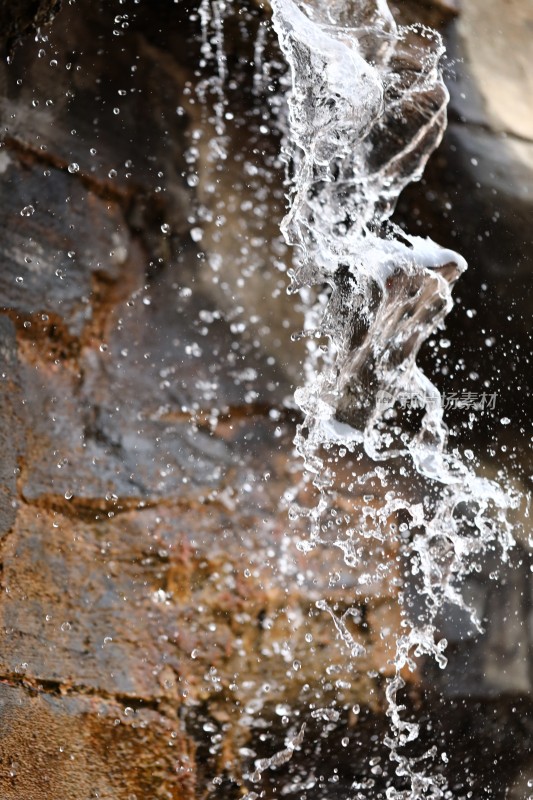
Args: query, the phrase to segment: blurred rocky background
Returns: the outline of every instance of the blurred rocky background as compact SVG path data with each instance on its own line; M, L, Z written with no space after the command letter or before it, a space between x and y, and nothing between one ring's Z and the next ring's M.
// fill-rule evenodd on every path
M216 16L224 4L125 0L29 3L20 1L0 8L4 60L0 68L0 218L0 430L1 456L0 795L7 800L113 800L225 798L280 793L316 800L359 791L367 798L383 790L391 770L382 741L386 728L384 684L399 626L396 519L387 545L374 546L367 559L387 568L371 585L330 551L299 552L294 544L305 537L305 520L291 521L287 510L294 498L309 504L291 447L297 418L288 399L301 379L303 346L290 338L303 324L298 298L286 296L290 256L278 233L285 202L280 149L284 110L279 98L284 69L263 3L229 4L224 22ZM449 43L446 71L452 98L449 129L422 182L408 190L398 206L397 221L465 254L471 266L456 289L458 303L442 336L425 349L425 366L444 391L498 392L496 408L471 420L463 408L448 410L460 445L472 447L484 471L506 470L523 489L531 477L529 400L532 128L528 47L533 11L525 0L405 2L393 7L400 20L438 25ZM446 774L457 797L525 797L533 732L530 711L532 666L531 565L528 520L517 515L518 544L510 567L491 581L497 558L468 588L487 626L480 637L460 617L442 619L450 643L451 668L437 675L428 667L408 676L405 703L422 722L431 741L447 752ZM356 509L364 526L365 506L380 499L378 485L349 483L364 467L348 460L337 512ZM270 757L298 737L305 722L304 740L291 759L250 780L256 758ZM354 659L320 600L326 600L343 630L367 650Z

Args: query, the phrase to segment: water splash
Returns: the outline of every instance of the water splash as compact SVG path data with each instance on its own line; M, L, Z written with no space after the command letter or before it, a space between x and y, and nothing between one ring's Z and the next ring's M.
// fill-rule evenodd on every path
M277 752L272 756L268 758L258 759L255 762L255 769L249 779L254 783L258 783L261 778L261 774L266 770L272 767L278 767L286 763L291 760L297 747L302 744L304 737L306 725L303 723L300 728L299 732L294 736L288 738L285 748Z
M399 598L403 606L405 633L397 638L393 673L386 690L391 731L387 743L403 788L388 787L388 800L450 797L443 778L420 763L433 760L433 750L415 760L408 747L418 737L418 724L405 720L399 698L406 671L415 670L417 657L430 655L444 668L446 642L438 636L438 616L452 604L471 612L462 596L461 585L490 548L500 547L503 560L514 541L505 511L519 501L497 483L479 478L457 450L449 451L440 393L415 362L420 346L443 322L452 305L451 289L467 265L461 256L428 240L407 234L390 221L399 194L408 183L421 177L426 160L440 141L445 126L448 95L438 67L444 49L439 34L421 25L398 27L384 0L272 1L274 26L292 75L286 156L291 174L290 207L281 227L286 240L296 248L291 290L301 292L309 303L304 334L309 337L306 383L294 396L304 415L295 442L319 501L312 507L294 512L309 517L310 531L304 550L323 544L342 549L345 563L355 568L361 560L360 537L388 538L390 517L405 517L397 538L419 599L413 603L405 578ZM384 491L382 502L344 513L341 526L336 508L343 457L350 453L367 454ZM343 621L325 604L352 656L360 653ZM403 414L401 398L418 398L418 414ZM414 492L401 486L399 475L418 486Z

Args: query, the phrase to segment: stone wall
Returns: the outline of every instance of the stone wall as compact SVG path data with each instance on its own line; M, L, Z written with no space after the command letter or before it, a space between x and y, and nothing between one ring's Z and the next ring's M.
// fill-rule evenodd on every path
M284 200L273 111L265 102L270 80L250 66L262 13L250 8L228 45L228 69L235 78L229 90L224 159L212 151L214 90L208 84L203 105L198 100L199 22L182 6L79 2L65 7L53 24L15 50L11 64L1 66L1 318L2 565L0 615L0 795L10 798L170 798L215 797L236 795L256 756L273 755L301 726L306 708L310 721L340 719L353 730L360 715L383 713L383 676L391 672L392 638L400 623L393 569L378 583L358 590L358 573L345 573L336 555L317 551L304 558L294 547L306 526L289 520L288 507L300 484L300 469L292 454L295 417L285 404L303 352L289 337L302 325L296 302L285 294L289 257L278 233ZM315 607L324 597L340 615L354 602L344 625L368 652L354 667L328 613ZM392 560L395 543L376 547L375 562ZM372 487L361 485L350 502L357 507Z

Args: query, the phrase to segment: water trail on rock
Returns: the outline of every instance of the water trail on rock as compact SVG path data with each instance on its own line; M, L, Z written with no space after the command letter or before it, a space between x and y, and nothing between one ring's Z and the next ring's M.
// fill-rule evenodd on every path
M201 35L202 39L200 67L204 69L208 66L215 68L209 75L197 84L196 90L200 104L205 104L209 95L213 98L214 119L208 121L213 124L216 135L211 145L215 155L224 158L226 154L225 149L226 145L225 138L226 129L225 125L226 95L225 88L227 77L224 24L227 7L233 0L201 0L198 10L201 26Z
M272 0L274 26L292 75L286 155L290 173L290 207L281 227L286 241L296 248L291 291L300 293L309 301L304 335L309 338L305 385L294 396L304 415L294 442L319 501L292 513L309 517L309 538L300 545L304 551L323 544L341 549L347 566L366 569L361 541L368 538L382 542L390 538L409 578L394 576L402 606L404 633L397 637L393 670L386 689L391 734L387 741L400 787L392 785L385 792L389 800L449 797L443 778L422 765L435 757L432 750L416 760L408 750L419 734L418 725L402 716L401 693L406 672L416 669L416 658L429 654L444 668L446 642L438 636L438 617L453 604L470 613L460 587L489 549L499 548L504 559L514 540L505 512L518 501L497 483L479 478L457 449L448 449L441 394L415 362L422 343L441 326L452 305L451 289L467 265L461 256L429 240L405 233L390 220L399 193L410 182L420 178L428 157L440 141L445 126L448 95L438 67L444 49L439 34L421 25L398 27L384 0L306 0ZM339 492L354 491L371 477L380 488L379 503L374 497L361 508L339 508ZM346 456L373 462L372 472L346 477L341 468ZM353 657L360 650L331 608L324 604ZM359 580L364 586L380 578L366 571Z

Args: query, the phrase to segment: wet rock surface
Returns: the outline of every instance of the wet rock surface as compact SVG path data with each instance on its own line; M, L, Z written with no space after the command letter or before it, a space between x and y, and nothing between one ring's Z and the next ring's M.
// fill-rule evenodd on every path
M497 392L497 414L481 415L476 422L476 437L499 447L506 433L501 430L500 418L508 417L515 429L514 442L523 449L525 463L531 463L530 420L531 370L528 357L531 351L531 275L533 255L530 220L533 208L533 146L531 115L527 99L530 95L531 72L522 45L530 33L533 17L529 2L493 0L486 4L468 3L444 32L448 53L447 82L450 92L449 125L438 153L430 162L421 186L408 188L400 202L399 212L409 228L414 224L434 236L444 245L457 249L470 265L455 289L456 306L447 320L445 338L452 343L448 353L436 343L432 352L427 352L427 360L444 390ZM451 410L450 423L455 426L465 421ZM453 362L447 359L454 351L462 355Z
M21 687L4 680L0 686L0 757L2 761L2 796L9 800L24 796L39 800L60 796L68 800L76 800L81 797L194 797L195 776L194 763L194 743L175 722L149 708L133 708L115 700L94 696L66 695L43 688ZM161 794L160 787L173 784L173 794Z
M64 9L37 42L29 38L0 69L2 136L0 155L2 241L0 247L0 470L1 598L0 605L0 794L8 799L153 798L239 797L250 782L255 758L272 756L307 723L304 745L287 765L263 773L255 789L269 792L281 775L302 798L325 798L359 780L363 792L377 791L387 776L383 687L401 617L396 603L398 540L374 548L372 558L389 566L379 582L343 568L336 552L321 549L304 556L293 545L304 533L303 523L289 520L288 508L295 495L308 504L292 454L295 414L284 404L299 371L302 352L289 335L303 326L297 303L284 295L290 259L277 233L284 203L275 109L257 98L273 94L282 70L274 57L270 73L261 70L254 49L265 18L261 9L245 6L244 22L230 21L226 67L234 78L221 143L227 158L209 148L217 140L216 83L205 86L205 104L198 101L199 21L190 7L163 2L141 6L80 2ZM461 675L465 647L457 640L458 665L449 677L456 715L464 719L464 748L482 745L500 765L507 759L505 743L494 749L467 721L493 718L493 706L460 705L476 684L482 696L523 695L530 691L529 663L519 646L531 612L513 589L516 574L527 591L527 561L508 577L501 603L479 588L481 614L502 620L501 641L492 627L481 650L477 639L467 637L471 665ZM531 729L510 724L511 711L498 710L500 724L515 736L516 754L494 784L493 798L501 796L530 745ZM469 175L468 126L457 120L445 144L446 171ZM343 618L367 655L351 661L329 614L315 606L324 598L340 617L353 604L355 612ZM376 486L359 486L338 497L338 513L365 507ZM429 22L449 21L456 11L453 2L424 3ZM409 675L408 701L414 712L425 702L418 675ZM479 761L471 768L470 785L480 796L490 771ZM466 191L460 213L475 218L484 200ZM490 668L507 652L504 679ZM465 754L457 747L449 766L450 774ZM444 168L439 160L428 180L441 180ZM433 199L415 200L438 217ZM345 460L347 476L363 467ZM475 235L465 223L463 236L474 245ZM370 758L382 772L367 777ZM505 627L505 614L513 614L514 627ZM479 140L493 134L474 129Z
M491 475L503 467L520 482L524 495L531 491L531 282L533 251L530 222L533 210L533 188L531 118L526 99L530 94L531 70L525 63L522 42L529 34L533 18L530 3L493 1L482 5L465 3L458 18L444 30L448 52L449 124L440 149L430 163L420 186L408 188L399 204L399 214L411 229L413 221L445 245L454 248L465 256L470 266L455 288L456 306L447 319L445 332L426 347L425 363L441 389L451 398L470 392L478 398L483 391L491 394L495 407L468 418L468 411L450 400L447 419L455 430L452 441L470 447ZM528 639L531 628L531 523L527 514L515 520L515 534L519 544L510 564L497 571L498 556L486 564L467 590L486 630L480 637L460 614L450 617L443 625L443 632L451 642L449 667L440 682L446 694L464 696L493 696L509 692L529 697L532 688Z
M296 304L284 295L289 262L278 231L284 201L278 135L271 136L269 108L247 118L258 78L248 66L261 16L251 11L241 49L229 54L243 88L235 86L224 170L210 152L212 97L201 105L196 94L198 51L198 18L163 2L157 15L147 6L133 14L118 4L85 4L63 10L52 27L18 49L12 64L1 66L3 139L0 156L2 175L1 317L2 571L0 674L0 793L7 798L191 798L240 794L256 748L279 751L306 704L357 706L383 713L382 677L390 671L392 632L400 627L393 570L368 587L355 572L338 574L338 558L318 552L305 557L294 548L294 538L304 534L286 513L301 476L291 456L295 417L284 405L301 353L289 334L302 326ZM329 614L315 607L324 598L343 614L348 586L357 594L357 610L347 621L367 653L354 672ZM383 558L393 558L394 545L383 548Z
M27 36L38 28L49 24L61 7L61 0L21 0L21 2L13 3L3 3L0 9L0 52L3 57L12 56L15 46Z

